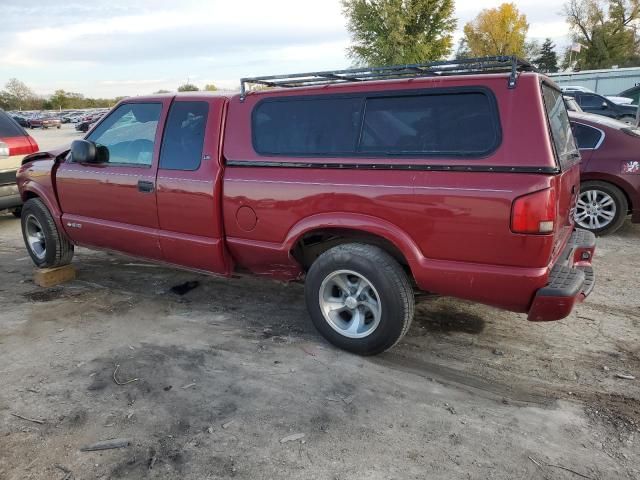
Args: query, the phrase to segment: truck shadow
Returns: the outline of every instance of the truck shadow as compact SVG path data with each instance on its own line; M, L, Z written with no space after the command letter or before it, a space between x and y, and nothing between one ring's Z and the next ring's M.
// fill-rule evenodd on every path
M479 334L485 329L485 320L480 316L465 309L459 308L449 302L435 306L431 301L425 299L421 301L416 306L414 321L414 325L426 334L435 333L446 333L459 332L473 334Z

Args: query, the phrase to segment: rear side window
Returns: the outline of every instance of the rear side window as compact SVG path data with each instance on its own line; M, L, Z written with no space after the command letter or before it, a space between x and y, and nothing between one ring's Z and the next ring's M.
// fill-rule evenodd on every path
M500 126L495 101L488 93L467 90L452 92L428 92L417 94L384 95L349 97L326 96L303 98L283 98L275 100L263 100L254 108L252 124L253 144L257 153L265 155L310 155L327 156L350 155L382 156L405 155L427 156L432 155L477 156L489 153L500 143Z
M565 168L571 165L573 161L579 159L579 155L573 155L576 151L576 147L564 101L561 92L543 83L542 88L544 103L557 156L562 168Z
M601 107L603 102L602 98L595 95L591 95L587 94L588 95L581 95L579 98L580 104L582 107L593 108Z
M364 99L360 98L341 98L301 99L297 98L263 102L258 105L253 114L254 149L260 154L275 155L324 155L346 153L353 153L357 145Z
M579 149L594 149L600 142L603 135L600 130L578 123L572 123L572 129L577 145Z
M14 120L7 115L4 111L0 111L0 137L8 137L25 136L26 134L23 128Z
M208 110L208 102L194 101L192 102L174 102L170 109L164 135L160 157L160 168L171 170L197 170L201 162Z
M408 96L385 98L372 98L367 100L360 151L371 153L473 155L489 152L497 145L499 133L488 97L481 93L458 93L454 94Z

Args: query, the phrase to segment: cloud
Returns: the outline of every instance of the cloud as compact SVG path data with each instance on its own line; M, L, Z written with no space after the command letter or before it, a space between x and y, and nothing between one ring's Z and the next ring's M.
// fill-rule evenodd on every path
M0 85L12 77L20 78L41 93L49 93L59 87L97 96L144 94L161 88L174 89L188 77L229 87L236 86L241 76L343 68L350 66L345 54L350 39L339 0L156 0L94 0L90 2L73 0L0 0L2 16L0 35ZM561 45L566 27L557 13L560 8L556 0L519 0L517 6L528 15L531 37L551 36ZM494 0L457 0L458 31L483 8L496 7L500 2Z

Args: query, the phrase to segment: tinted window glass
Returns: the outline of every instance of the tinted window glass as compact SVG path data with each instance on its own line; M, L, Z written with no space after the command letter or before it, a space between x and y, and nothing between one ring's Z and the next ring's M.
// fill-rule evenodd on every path
M570 125L568 116L561 92L544 84L542 85L543 98L551 130L551 134L560 163L563 168L569 166L575 158L577 162L578 156L572 155L576 150L576 148Z
M589 108L601 108L603 101L603 99L595 95L581 95L579 98L581 106Z
M320 155L344 153L354 153L358 139L363 98L333 98L319 99L300 99L264 101L257 106L253 114L254 149L260 154L293 155Z
M160 168L176 170L198 170L201 160L208 109L207 102L174 102L171 107L165 129L160 158Z
M576 123L572 123L572 127L574 136L579 149L595 148L601 139L602 133L597 129L580 124Z
M482 93L456 93L367 99L364 123L360 148L361 152L407 154L478 154L490 151L497 145L499 133L496 117L493 113L490 99Z
M148 166L152 163L156 131L162 108L160 103L134 103L121 105L106 118L91 134L88 139L108 149L108 163Z
M0 137L9 137L22 136L26 135L26 134L22 127L19 126L16 121L9 117L4 111L0 111Z

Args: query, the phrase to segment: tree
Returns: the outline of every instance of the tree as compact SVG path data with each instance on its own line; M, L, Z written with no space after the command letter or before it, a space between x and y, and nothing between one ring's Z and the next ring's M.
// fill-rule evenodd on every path
M217 91L218 89L215 84L207 84L204 86L204 90L207 91Z
M537 57L533 61L534 65L543 72L548 73L554 73L558 71L558 60L554 44L550 38L546 38L541 47Z
M464 37L472 56L476 57L500 55L516 55L524 58L526 52L525 39L529 26L525 15L520 13L514 3L504 3L496 8L482 10L475 19L464 26Z
M170 93L170 91L165 89L161 89L156 91L155 90L154 94L161 94Z
M23 82L15 78L11 78L5 85L4 96L10 104L12 109L15 108L17 109L30 108L34 105L35 101L38 100L36 94Z
M640 65L640 58L639 51L640 39L636 34L636 24L640 17L640 0L570 0L564 7L564 13L571 30L571 36L574 43L581 45L579 53L571 55L568 50L567 57L573 57L575 64L570 67L584 69L610 68L615 65L622 67L636 66ZM565 64L569 64L569 59L565 58Z
M464 37L460 38L455 54L455 59L458 59L456 60L471 58L472 56L466 41Z
M456 26L456 21L453 17L454 11L454 0L342 0L343 11L348 20L348 28L354 44L348 49L348 55L357 65L377 66L394 64L421 63L446 58L451 51L453 39L452 34Z
M199 91L199 88L197 86L187 82L186 84L180 85L177 89L178 92L180 92Z

